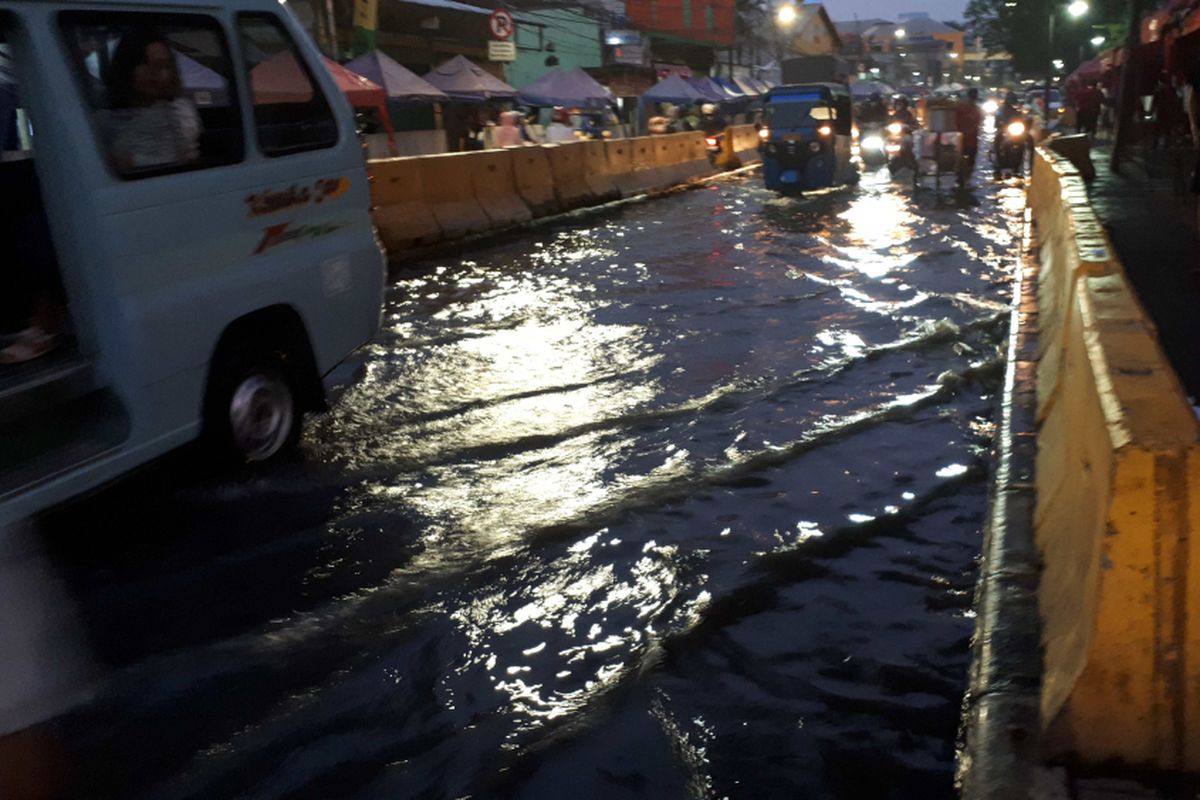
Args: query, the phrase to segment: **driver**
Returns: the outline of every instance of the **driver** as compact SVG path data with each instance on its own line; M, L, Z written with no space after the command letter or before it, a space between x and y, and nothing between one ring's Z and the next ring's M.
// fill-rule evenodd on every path
M915 129L920 127L919 123L915 115L910 108L908 97L900 97L895 102L892 118L892 122L898 122L911 129Z
M1015 92L1009 91L1006 95L1003 104L995 115L996 127L999 128L1017 119L1021 119L1024 115Z
M721 133L727 125L725 118L720 114L716 105L711 103L704 103L701 108L701 126L704 133L710 136Z
M884 124L887 120L888 115L886 106L883 102L881 94L877 92L870 94L868 102L864 105L860 114L860 122L864 124Z

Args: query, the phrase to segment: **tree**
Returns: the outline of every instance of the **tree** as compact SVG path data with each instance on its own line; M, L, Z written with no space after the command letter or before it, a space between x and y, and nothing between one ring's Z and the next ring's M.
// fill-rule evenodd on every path
M1065 1L1059 0L970 0L964 15L977 35L981 36L989 52L1007 52L1012 56L1014 69L1021 74L1044 75L1052 59L1061 58L1070 70L1082 57L1090 58L1094 50L1089 40L1096 34L1105 35L1108 45L1120 44L1121 40L1113 38L1114 26L1123 26L1127 0L1089 0L1090 8L1088 14L1078 21L1069 21L1064 12ZM1055 13L1054 52L1050 51L1049 22L1051 13Z

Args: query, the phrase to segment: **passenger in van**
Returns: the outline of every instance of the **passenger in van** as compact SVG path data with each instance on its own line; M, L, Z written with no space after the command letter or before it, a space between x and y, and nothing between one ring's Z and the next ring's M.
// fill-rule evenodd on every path
M165 37L150 29L139 29L124 35L115 51L108 77L109 109L102 113L102 127L113 159L119 171L126 172L188 164L199 159L199 140L202 128L198 112L191 100L183 95L181 80L174 55Z

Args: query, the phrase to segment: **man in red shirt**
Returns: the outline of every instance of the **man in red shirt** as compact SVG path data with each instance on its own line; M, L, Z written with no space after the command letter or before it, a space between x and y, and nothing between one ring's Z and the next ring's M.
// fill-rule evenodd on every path
M966 98L960 102L955 111L956 127L962 138L962 149L958 175L958 184L965 187L974 169L979 143L979 133L983 115L978 103L978 89L972 88L967 91Z

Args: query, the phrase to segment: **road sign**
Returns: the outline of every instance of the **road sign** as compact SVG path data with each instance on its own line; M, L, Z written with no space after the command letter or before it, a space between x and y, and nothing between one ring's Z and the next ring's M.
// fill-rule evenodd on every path
M494 62L512 62L516 60L516 47L514 42L510 41L497 41L493 40L488 42L488 60Z
M503 9L496 9L491 14L489 18L489 28L492 35L495 40L505 41L512 37L514 30L514 22L510 13Z

